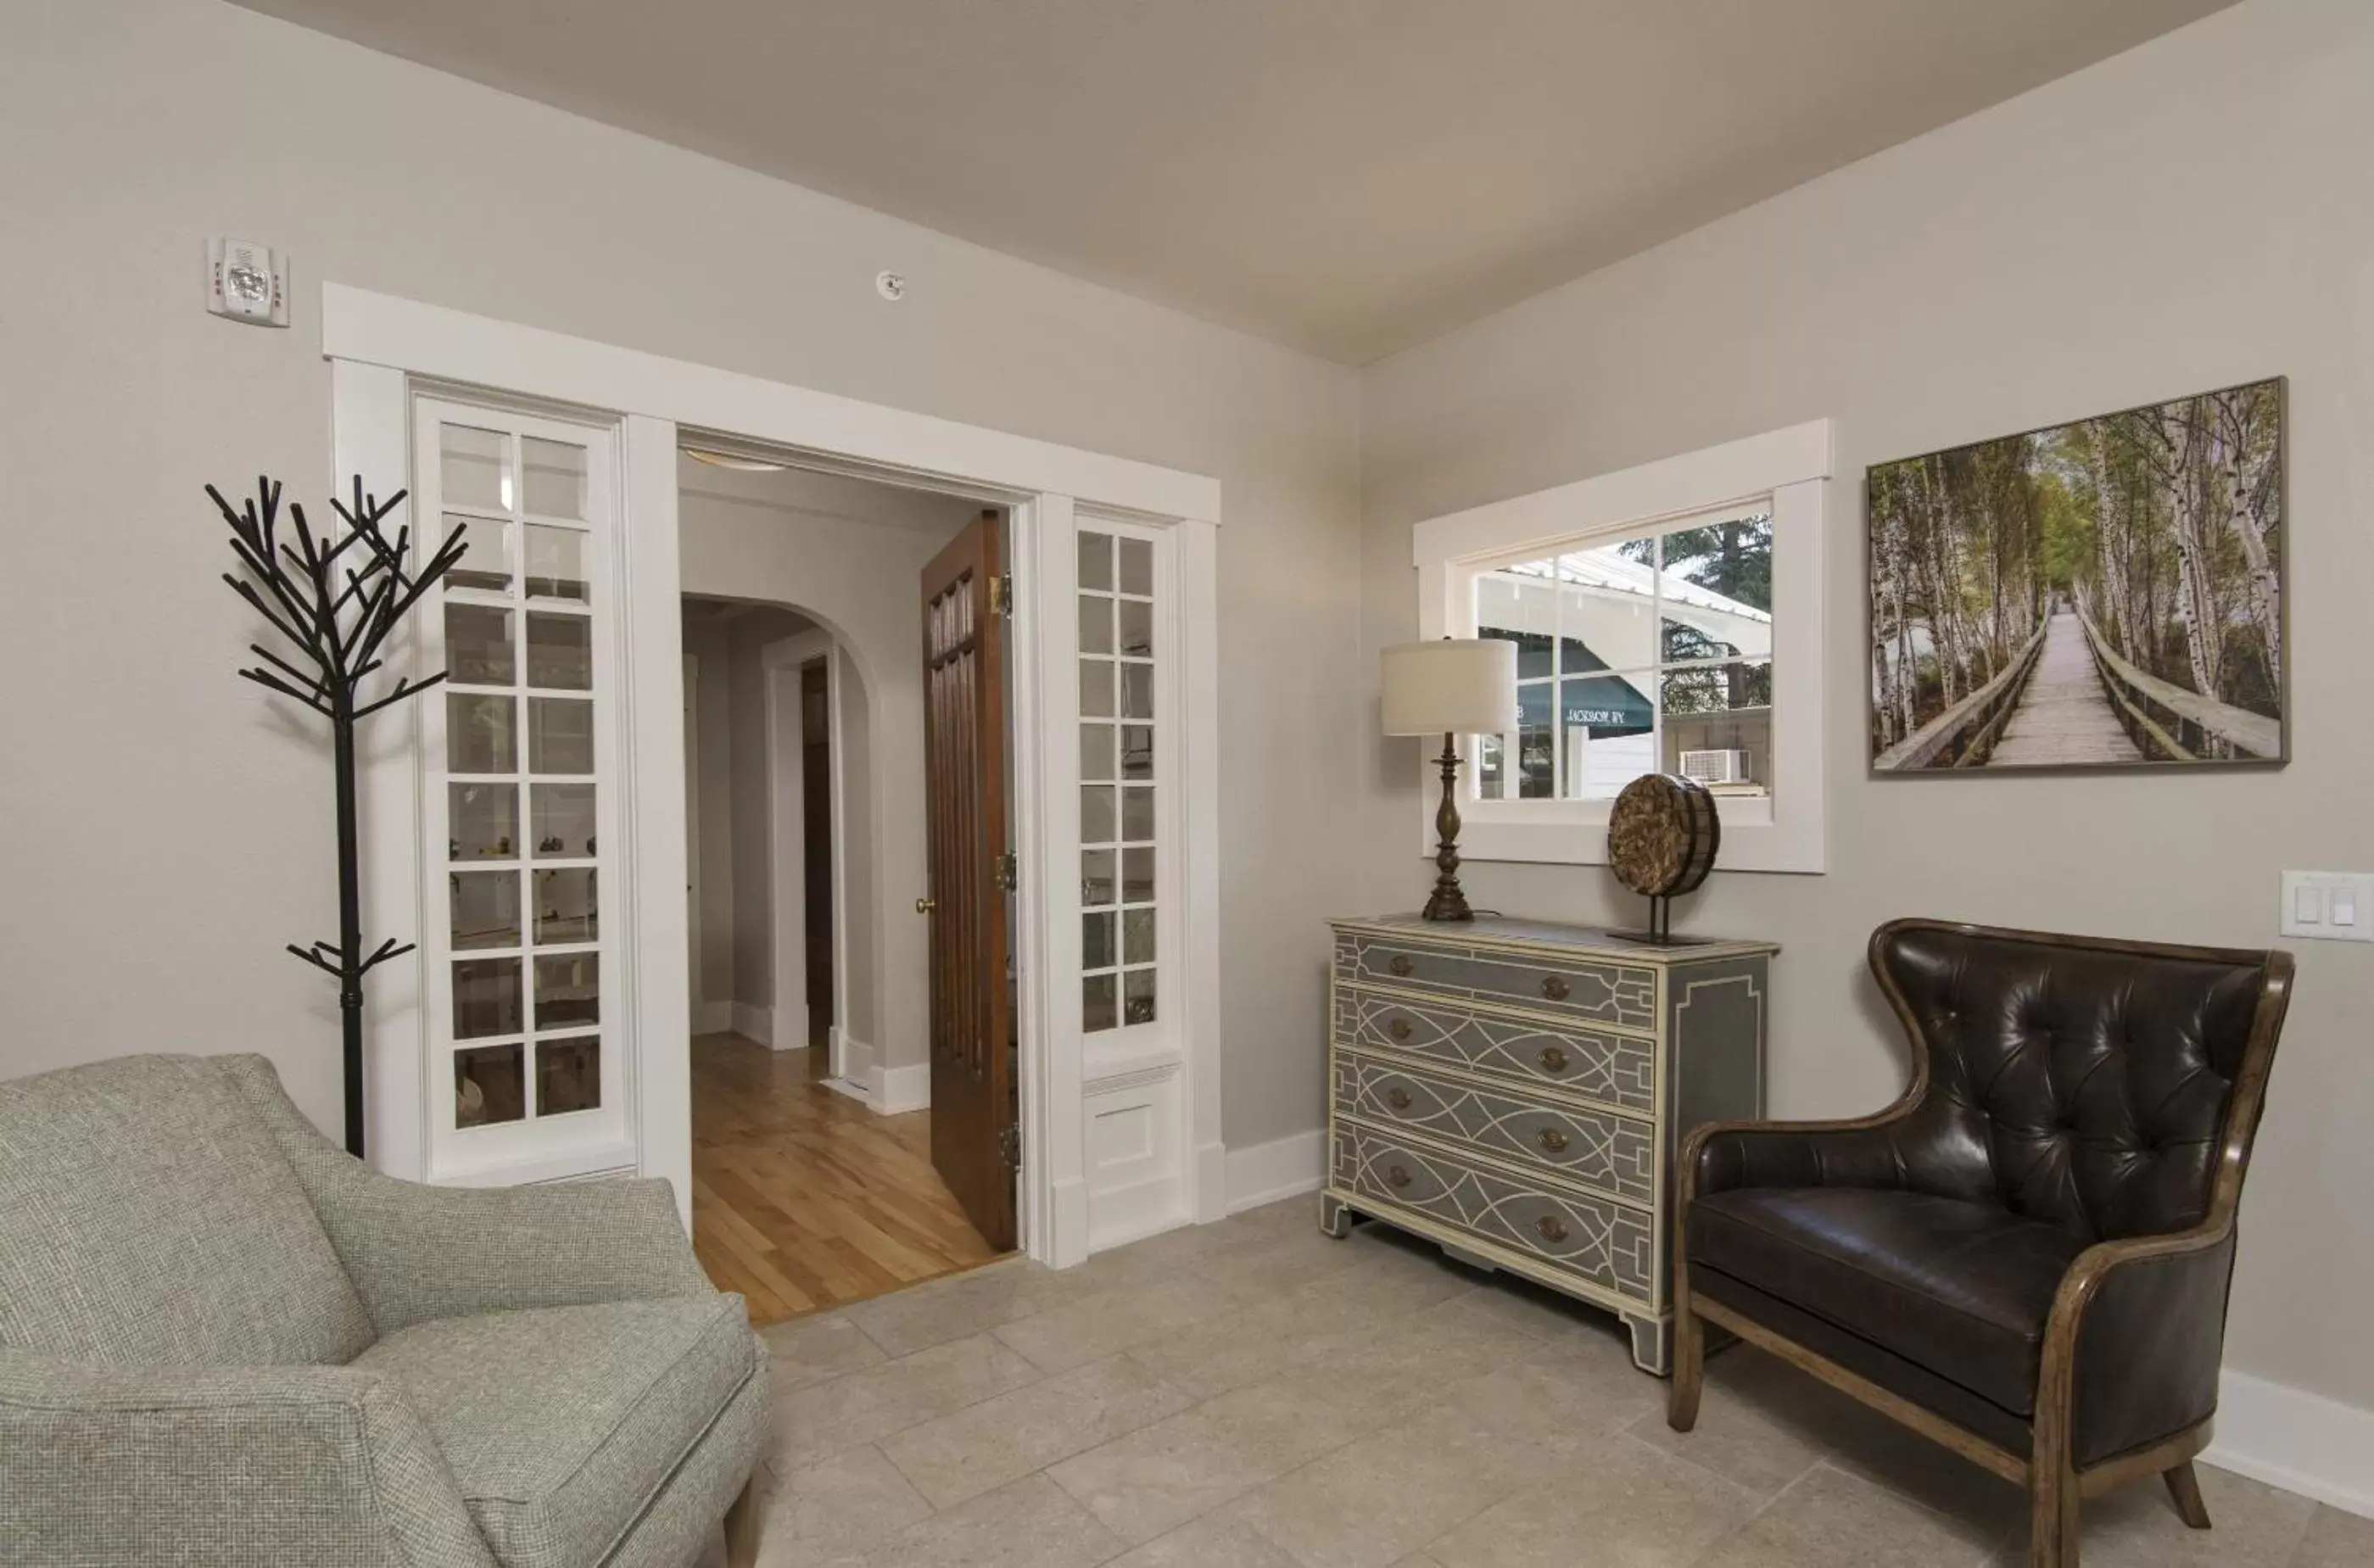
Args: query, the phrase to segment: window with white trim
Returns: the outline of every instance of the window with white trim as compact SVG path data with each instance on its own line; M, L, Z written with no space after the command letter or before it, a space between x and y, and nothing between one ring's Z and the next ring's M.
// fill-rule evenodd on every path
M1509 640L1517 645L1520 703L1515 730L1476 738L1471 789L1478 799L1608 801L1643 773L1688 773L1724 796L1769 795L1774 627L1771 516L1767 503L1674 521L1615 540L1577 539L1514 559L1468 565L1465 635Z
M1521 707L1506 734L1466 737L1461 853L1467 860L1604 864L1608 809L1625 784L1652 770L1698 776L1719 795L1724 869L1816 872L1824 869L1823 551L1831 441L1828 421L1816 421L1420 522L1413 532L1413 564L1419 569L1419 636L1501 638L1517 644ZM1422 786L1418 845L1431 853L1434 790Z

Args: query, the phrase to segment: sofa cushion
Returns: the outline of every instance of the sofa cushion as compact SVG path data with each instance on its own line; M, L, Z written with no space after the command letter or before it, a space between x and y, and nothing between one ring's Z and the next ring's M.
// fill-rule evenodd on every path
M371 1324L283 1153L241 1095L200 1058L154 1055L125 1058L0 1083L0 1347L117 1364L276 1364L346 1363L372 1340Z
M760 1351L738 1296L709 1294L497 1313L424 1322L393 1332L355 1363L393 1377L436 1439L479 1527L505 1568L587 1568L605 1560L760 1363Z
M1693 1203L1686 1224L1690 1268L1728 1274L1933 1373L2014 1413L2032 1414L2046 1320L2059 1282L2086 1242L2056 1225L2022 1218L2001 1207L1905 1191L1856 1188L1746 1188L1706 1196Z

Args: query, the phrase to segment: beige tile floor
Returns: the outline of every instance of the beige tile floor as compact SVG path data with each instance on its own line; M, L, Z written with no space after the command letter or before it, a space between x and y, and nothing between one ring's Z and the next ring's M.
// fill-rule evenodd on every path
M1449 1265L1432 1249L1370 1224L1339 1244L1316 1232L1312 1200L1303 1199L1154 1238L1059 1274L1017 1260L767 1329L776 1407L759 1561L770 1568L832 1564L1156 1568L1510 1568L1536 1564L1992 1568L2025 1562L2024 1503L2016 1490L1903 1433L1768 1358L1740 1348L1714 1358L1698 1431L1679 1436L1663 1423L1663 1385L1634 1372L1612 1320L1540 1292ZM2374 1564L2374 1524L2219 1470L2203 1470L2214 1531L2186 1531L2153 1483L2088 1505L2086 1568Z

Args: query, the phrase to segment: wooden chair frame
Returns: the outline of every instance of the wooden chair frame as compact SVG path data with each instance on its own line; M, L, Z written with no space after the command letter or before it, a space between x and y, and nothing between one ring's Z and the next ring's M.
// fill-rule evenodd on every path
M2288 954L2086 938L1933 920L1907 919L1882 925L1870 941L1870 967L1911 1042L1914 1074L1899 1099L1870 1117L1823 1121L1744 1120L1701 1124L1684 1137L1676 1158L1673 1281L1675 1342L1667 1423L1679 1433L1694 1426L1703 1387L1704 1323L1711 1322L1788 1362L1898 1422L2029 1491L2031 1508L2030 1568L2077 1568L2080 1503L2154 1472L2161 1474L2179 1514L2192 1529L2211 1527L2192 1461L2211 1442L2213 1417L2138 1448L2077 1469L2073 1430L2076 1348L2086 1312L2109 1278L2121 1268L2215 1249L2233 1235L2241 1189L2295 970ZM1883 944L1904 930L1931 930L1980 938L2138 956L2211 962L2261 969L2263 977L2240 1067L2233 1084L2208 1210L2201 1223L2184 1231L2098 1242L2078 1255L2059 1286L2046 1324L2029 1454L2023 1457L1907 1399L1719 1303L1696 1301L1690 1287L1686 1230L1702 1149L1717 1134L1851 1131L1880 1128L1906 1117L1925 1099L1933 1082L1929 1043L1907 1000L1881 961Z

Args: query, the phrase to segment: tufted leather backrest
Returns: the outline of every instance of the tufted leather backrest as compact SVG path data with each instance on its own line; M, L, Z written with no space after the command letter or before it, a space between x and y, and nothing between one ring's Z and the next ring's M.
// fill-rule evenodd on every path
M2230 1105L2266 974L2263 955L2196 951L2168 953L2045 936L1907 922L1883 929L1873 941L1873 965L1898 997L1928 1055L1933 1080L1922 1109L1898 1138L1907 1185L1956 1197L1992 1196L2019 1215L2057 1224L2090 1241L2177 1231L2200 1222L2208 1209Z

